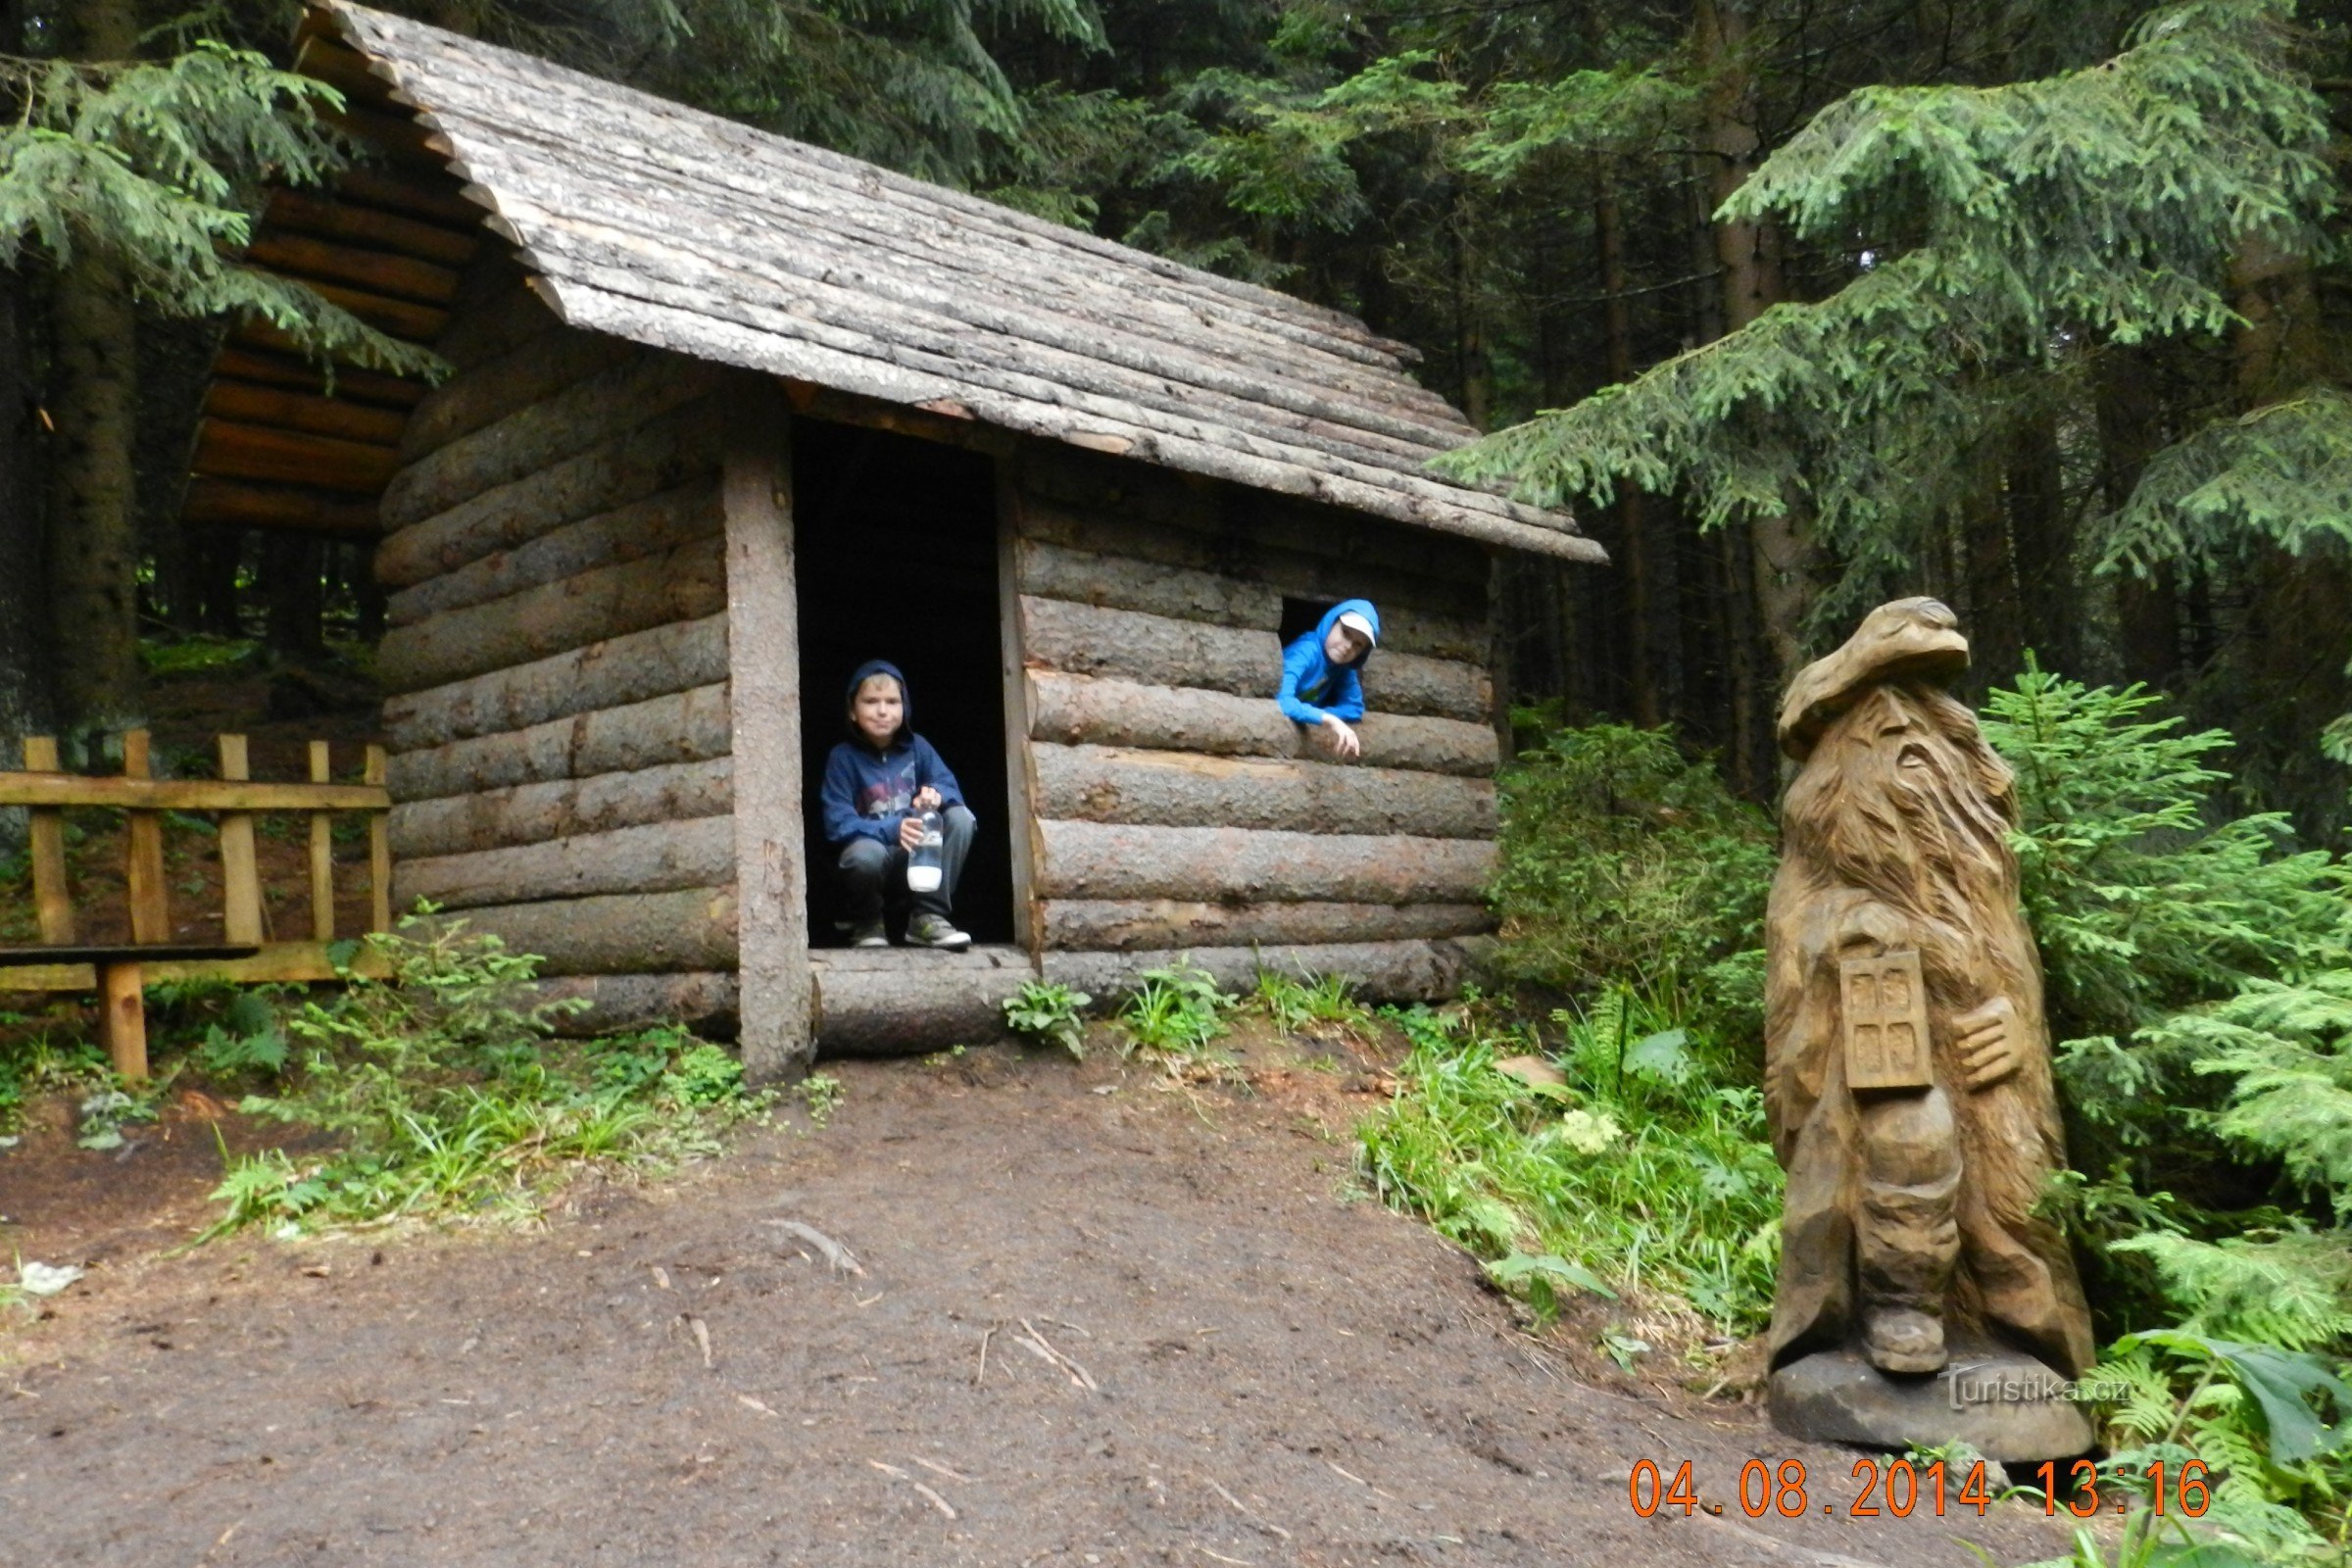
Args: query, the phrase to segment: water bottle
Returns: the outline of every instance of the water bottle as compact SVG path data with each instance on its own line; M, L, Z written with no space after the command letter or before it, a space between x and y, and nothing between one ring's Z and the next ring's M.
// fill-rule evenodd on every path
M914 815L922 836L908 854L906 880L909 891L916 894L929 894L938 891L945 879L942 858L944 839L942 816L936 809L925 809Z

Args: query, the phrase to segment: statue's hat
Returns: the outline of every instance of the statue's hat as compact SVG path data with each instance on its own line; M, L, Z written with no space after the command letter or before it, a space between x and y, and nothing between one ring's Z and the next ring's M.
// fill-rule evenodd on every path
M1778 738L1784 752L1802 763L1829 724L1875 685L1914 679L1945 680L1967 668L1969 646L1952 610L1935 598L1917 597L1890 602L1872 612L1843 646L1801 669L1791 684L1779 715Z

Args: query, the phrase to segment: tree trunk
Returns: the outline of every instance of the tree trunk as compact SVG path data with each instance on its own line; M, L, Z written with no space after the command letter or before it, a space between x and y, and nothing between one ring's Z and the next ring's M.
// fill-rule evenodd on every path
M2133 347L2111 347L2103 351L2095 370L2095 413L2100 444L2102 497L2109 510L2121 509L2131 498L2150 458L2163 443L2161 400L2147 354ZM2174 688L2180 668L2180 610L2176 573L2170 564L2151 564L2145 575L2127 568L2117 580L2117 609L2123 678L2162 689Z
M323 568L323 542L313 536L283 533L268 536L265 551L264 586L268 605L267 638L270 646L279 654L299 660L313 659L322 651Z
M1710 195L1717 208L1743 184L1757 164L1762 143L1754 122L1754 78L1745 51L1751 23L1743 0L1697 0L1692 37L1701 73L1709 81L1703 141L1712 157ZM1803 661L1805 623L1816 593L1817 552L1790 497L1790 512L1755 519L1749 526L1752 580L1760 631L1775 662L1778 685L1784 689ZM1715 255L1721 268L1725 330L1739 331L1783 297L1779 234L1771 223L1717 220L1712 224Z
M1653 540L1642 491L1630 482L1620 482L1616 503L1628 615L1632 632L1628 674L1633 714L1637 723L1651 728L1666 721L1671 704L1676 623L1670 555ZM1630 381L1635 374L1631 315L1620 199L1607 168L1596 170L1594 224L1604 298L1605 362L1608 380L1614 385Z
M2066 508L2055 416L2045 414L2034 416L2015 436L2011 451L2007 491L2010 536L2021 593L2023 640L2046 668L2081 675L2082 632L2074 518ZM2005 685L2016 669L1980 666L1984 677Z
M134 476L136 326L128 280L111 260L85 248L59 273L52 306L55 343L50 409L56 432L48 604L55 648L66 654L57 672L58 716L76 733L134 727L143 707L137 620L138 549ZM136 50L137 20L129 0L87 0L66 12L65 53L86 60L125 60Z

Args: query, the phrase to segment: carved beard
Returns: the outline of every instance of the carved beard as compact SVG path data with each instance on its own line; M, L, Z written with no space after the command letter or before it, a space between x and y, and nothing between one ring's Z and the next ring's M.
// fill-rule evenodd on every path
M1980 926L1985 911L2013 909L2017 896L2017 863L2005 837L2014 820L2013 775L1983 740L1969 709L1933 687L1905 685L1878 687L1830 727L1789 791L1784 816L1792 849L1828 880L1862 889L1901 911L1959 934Z

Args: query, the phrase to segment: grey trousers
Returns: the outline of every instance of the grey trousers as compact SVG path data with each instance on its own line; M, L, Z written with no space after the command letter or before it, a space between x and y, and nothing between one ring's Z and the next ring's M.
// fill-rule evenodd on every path
M976 830L976 818L964 806L952 804L943 810L942 886L930 894L910 894L905 885L908 854L895 842L888 844L865 838L853 839L842 847L837 864L846 916L853 926L866 926L882 921L886 903L906 903L913 910L948 918L952 911L952 900Z

